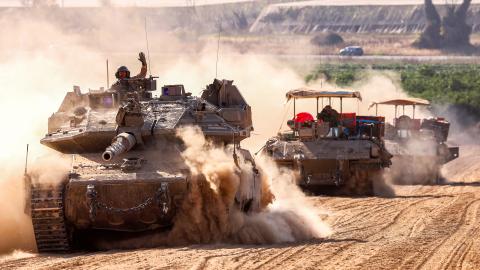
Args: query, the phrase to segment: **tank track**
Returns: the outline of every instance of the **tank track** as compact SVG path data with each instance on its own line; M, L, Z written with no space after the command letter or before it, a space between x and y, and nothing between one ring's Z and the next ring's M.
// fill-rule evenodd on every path
M350 179L347 180L344 187L342 188L341 193L344 193L345 195L368 196L374 195L374 182L378 180L381 175L381 171L379 169L375 169L369 168L369 164L355 163L350 164Z
M44 185L32 185L31 190L31 215L37 247L39 253L46 252L67 252L71 250L69 235L65 221L64 215L63 192L63 185L56 186Z

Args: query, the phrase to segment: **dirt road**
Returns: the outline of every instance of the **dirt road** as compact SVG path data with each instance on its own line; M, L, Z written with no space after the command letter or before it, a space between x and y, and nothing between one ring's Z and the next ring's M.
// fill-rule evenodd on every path
M35 255L23 254L0 259L0 269L204 269L389 269L478 269L480 265L480 181L476 181L472 174L464 180L450 176L455 182L439 186L396 186L397 198L382 198L310 197L317 207L327 210L325 216L335 233L327 239L286 245L256 246L207 245L174 248L165 248L125 251L114 251L94 253L80 253L68 255ZM457 173L454 169L465 163L464 159L450 165L450 171Z

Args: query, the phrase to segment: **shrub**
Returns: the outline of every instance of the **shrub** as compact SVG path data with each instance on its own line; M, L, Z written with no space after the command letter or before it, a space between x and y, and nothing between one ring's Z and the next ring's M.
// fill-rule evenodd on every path
M323 46L331 46L339 44L342 44L344 41L342 37L338 34L329 32L330 33L323 33L315 35L311 40L312 45Z

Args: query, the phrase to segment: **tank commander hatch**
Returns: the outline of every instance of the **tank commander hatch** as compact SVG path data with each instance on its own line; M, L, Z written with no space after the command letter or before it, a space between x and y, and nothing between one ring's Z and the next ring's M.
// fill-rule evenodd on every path
M112 90L119 91L127 91L131 89L129 79L141 79L146 77L147 73L147 64L146 60L145 55L142 51L141 53L140 51L138 60L142 63L142 66L139 74L135 75L134 77L130 77L130 72L126 66L122 66L118 68L115 74L117 81L111 87Z

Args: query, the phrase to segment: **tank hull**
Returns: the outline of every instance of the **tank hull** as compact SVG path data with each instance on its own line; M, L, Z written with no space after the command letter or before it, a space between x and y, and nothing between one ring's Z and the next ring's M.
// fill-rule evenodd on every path
M375 181L381 181L382 169L389 165L389 155L380 143L369 140L344 140L325 139L321 140L303 141L298 140L294 141L273 140L265 148L264 152L271 157L279 165L292 169L297 174L297 183L304 189L316 193L322 193L334 187L335 193L350 195L373 195Z
M140 231L151 230L169 226L173 223L173 218L188 188L186 177L180 176L162 176L154 173L146 174L117 174L114 178L107 176L84 176L80 179L70 180L65 189L65 219L76 229L97 229L121 231Z

